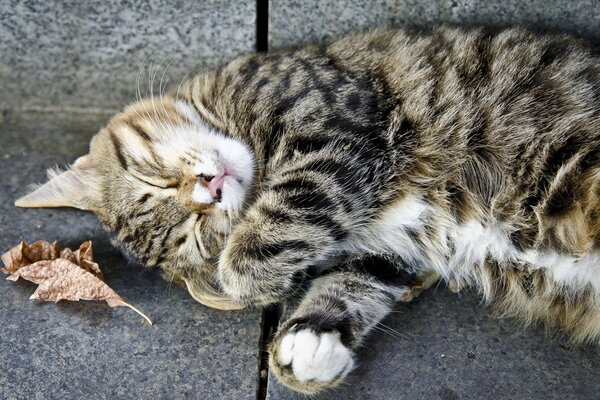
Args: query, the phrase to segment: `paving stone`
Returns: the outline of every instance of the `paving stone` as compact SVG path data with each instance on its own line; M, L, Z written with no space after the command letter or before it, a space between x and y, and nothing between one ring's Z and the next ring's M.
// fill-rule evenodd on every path
M269 6L269 49L311 43L328 42L347 33L364 30L380 26L403 26L412 25L429 26L433 24L448 23L467 25L484 24L490 26L502 26L519 24L538 29L566 31L600 41L600 2L593 0L566 1L562 0L441 0L372 0L321 1L271 0Z
M410 304L398 304L395 312L380 325L358 353L358 367L342 387L311 398L315 400L386 399L440 399L444 400L465 399L597 399L600 392L600 382L597 378L600 367L600 350L589 346L574 346L555 331L546 332L542 326L526 329L511 319L499 318L472 293L453 294L440 287L427 292ZM269 376L267 399L275 400L305 399L280 385L274 376Z
M410 305L398 305L398 312L387 318L359 353L359 365L342 388L310 398L319 399L487 399L533 398L538 399L596 399L600 390L600 383L596 377L600 368L600 350L585 346L573 346L555 333L545 334L543 327L525 329L512 320L496 318L489 308L482 305L473 293L454 295L441 288L425 294ZM443 23L470 25L504 26L518 24L541 30L570 32L600 42L600 3L593 0L572 1L550 0L439 1L435 0L377 1L351 0L340 2L277 0L269 2L269 49L312 43L329 42L347 33L382 26L429 25ZM306 398L286 389L270 374L268 384L267 399L278 400Z
M0 109L57 109L57 113L0 113L0 251L23 240L56 239L73 248L90 237L109 284L124 297L152 317L156 325L148 327L131 310L90 302L49 304L27 299L35 286L25 282L13 283L0 279L0 356L0 399L156 398L255 399L260 315L259 311L221 312L200 306L179 287L166 284L155 272L130 264L113 248L94 216L74 210L20 210L11 205L29 183L43 180L45 168L70 162L86 151L89 138L109 115L98 111L117 109L134 98L139 67L145 65L141 79L141 93L145 93L150 76L156 71L155 89L166 66L171 87L186 74L216 66L255 48L255 0L166 1L124 2L119 0L74 2L0 0ZM452 295L442 288L427 293L410 305L399 305L397 311L373 335L359 353L359 366L344 386L314 399L474 399L489 398L598 399L599 350L584 346L573 346L555 334L545 334L543 328L523 329L510 320L496 318L473 294ZM441 22L496 25L521 24L537 28L567 31L600 41L600 3L595 0L394 1L390 0L329 2L280 0L269 2L269 48L329 41L348 32L384 25L424 25ZM279 400L304 398L284 388L270 375L266 398Z
M254 51L255 41L256 2L252 0L154 0L144 1L94 0L90 1L0 0L0 108L34 108L71 107L115 110L131 100L136 92L136 78L141 65L152 66L145 69L140 82L142 94L147 90L150 72L156 71L154 90L158 89L163 70L168 67L165 79L170 76L169 84L175 85L188 73L196 72L222 64L240 54Z
M197 303L180 286L167 284L158 273L130 263L113 247L94 216L80 211L64 209L19 209L13 206L14 200L25 191L26 185L43 180L45 168L70 162L86 152L89 139L108 117L100 114L4 113L0 127L0 250L4 251L23 240L30 242L40 239L57 240L73 248L86 240L93 239L95 257L105 273L107 283L126 299L154 319L154 327L143 323L138 315L125 308L110 308L103 302L72 302L46 303L28 299L36 285L21 281L14 283L0 278L0 399L165 399L188 398L211 399L254 399L257 388L257 361L260 332L260 313L256 311L223 312L209 309Z

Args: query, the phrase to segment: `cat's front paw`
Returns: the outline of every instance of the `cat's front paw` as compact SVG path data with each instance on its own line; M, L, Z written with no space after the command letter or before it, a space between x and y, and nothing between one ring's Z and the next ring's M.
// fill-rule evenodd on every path
M270 367L281 382L294 390L308 394L313 394L321 390L334 387L339 384L354 367L353 351L342 343L340 333L336 330L318 333L314 329L292 325L289 329L285 329L277 334L270 347Z

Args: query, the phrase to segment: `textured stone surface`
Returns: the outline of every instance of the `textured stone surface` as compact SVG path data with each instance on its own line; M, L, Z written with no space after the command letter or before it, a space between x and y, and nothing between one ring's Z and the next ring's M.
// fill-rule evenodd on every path
M524 329L512 320L497 318L471 293L456 295L441 287L425 293L411 304L396 306L396 312L382 323L359 352L358 367L351 375L346 385L323 395L311 397L316 400L353 399L439 399L446 400L469 399L568 399L588 400L597 399L600 392L600 383L597 378L600 367L600 350L585 346L573 346L554 332L545 335L543 327ZM268 400L305 399L283 387L271 376L269 380Z
M19 240L56 239L71 247L93 237L95 253L111 286L154 319L154 327L142 324L140 318L129 310L91 302L50 304L27 300L35 285L23 282L13 283L0 279L0 398L16 399L131 398L255 399L260 315L257 311L221 312L208 309L194 302L181 287L167 285L155 272L129 264L113 249L94 216L72 210L21 210L11 206L14 199L25 191L24 185L44 179L44 168L70 162L86 151L88 139L108 116L97 110L115 110L134 98L139 68L144 65L140 80L141 94L146 92L150 75L156 74L155 91L167 66L168 86L175 86L184 75L218 65L255 48L255 0L214 0L86 1L0 0L0 109L55 109L57 113L0 113L0 251L15 245ZM484 398L597 399L599 391L600 352L587 346L574 347L555 335L546 336L542 327L524 330L510 320L495 318L472 294L452 295L441 289L427 293L411 305L398 305L398 311L384 321L386 333L377 330L359 353L359 365L345 386L314 399L480 399ZM320 1L270 0L269 48L333 40L345 33L383 25L425 25L444 22L463 24L509 25L517 23L548 30L562 30L600 41L600 4L597 0L464 1L430 0ZM279 385L271 375L267 395L270 400L302 399Z
M359 352L359 365L343 387L313 398L318 399L505 399L524 398L547 399L597 399L600 385L596 377L600 368L600 350L584 346L573 346L555 334L545 335L543 326L525 330L512 320L495 318L488 308L484 307L473 294L454 295L441 288L434 292L430 291L411 304L397 306L398 312L389 317ZM519 24L538 29L570 32L600 42L600 2L589 0L575 1L545 0L439 1L390 0L368 1L352 0L336 2L276 0L269 3L269 49L319 42L328 42L347 33L382 26L431 25L445 22L466 25L482 24L496 26ZM301 399L305 398L286 389L271 374L268 384L267 398L272 400Z
M155 91L164 69L168 66L169 83L174 86L187 74L221 64L240 54L253 51L255 43L255 0L196 0L104 1L96 0L90 1L0 0L0 104L0 108L29 108L68 107L116 110L134 98L136 77L142 63L153 64L152 72L156 71ZM142 94L146 89L149 80L147 67L141 81Z
M271 0L269 6L269 49L295 45L330 41L346 33L381 26L427 25L443 23L452 23L466 25L485 24L491 26L502 26L520 24L534 28L567 31L600 41L600 3L596 0L579 0L575 1L555 0L383 0L368 1L362 0L326 1Z
M155 326L144 324L139 316L126 308L110 308L103 302L73 302L45 303L28 299L35 285L21 281L15 283L0 279L0 399L126 399L161 398L254 399L257 387L257 363L260 313L255 311L226 312L211 310L197 303L181 287L168 285L157 273L129 263L112 247L94 215L67 209L28 210L15 208L12 204L28 183L43 181L45 168L73 161L78 155L85 154L90 137L106 119L105 115L83 114L60 115L28 113L22 114L4 113L0 122L0 250L4 251L22 240L30 242L40 239L56 240L73 247L88 239L93 239L95 256L105 273L107 281L117 292L152 318Z

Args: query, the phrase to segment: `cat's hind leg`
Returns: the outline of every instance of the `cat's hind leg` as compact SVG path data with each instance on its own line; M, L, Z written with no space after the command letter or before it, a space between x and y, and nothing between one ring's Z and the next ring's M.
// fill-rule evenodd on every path
M290 319L283 323L270 345L270 367L279 380L294 390L309 394L338 385L355 366L355 349L361 344L368 332L386 316L397 301L409 301L434 282L431 275L426 280L400 269L396 264L384 258L367 256L345 265L340 269L315 279L303 300Z

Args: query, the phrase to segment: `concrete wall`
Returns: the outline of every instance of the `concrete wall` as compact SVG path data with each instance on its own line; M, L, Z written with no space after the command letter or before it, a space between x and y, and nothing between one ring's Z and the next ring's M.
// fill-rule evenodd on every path
M508 25L518 23L537 28L572 32L600 42L600 0L391 1L241 0L0 0L0 172L0 249L6 249L24 239L54 238L75 245L94 236L95 252L111 284L123 296L155 318L156 327L143 327L125 310L113 310L101 305L74 303L44 306L27 300L30 286L9 287L13 284L0 279L0 355L4 356L0 370L0 398L33 398L43 392L46 398L80 398L91 392L99 398L221 398L250 399L257 398L301 400L307 398L288 391L270 377L258 358L261 331L259 311L227 313L206 309L192 300L183 289L168 285L151 272L129 267L101 233L93 216L67 210L22 210L11 206L27 184L43 179L45 168L70 162L86 151L89 139L114 111L135 98L137 71L142 67L141 92L146 92L149 71L157 71L156 88L166 66L171 88L186 74L211 68L258 47L271 49L304 43L329 41L345 33L382 25L423 25L445 22L468 24ZM542 326L529 331L517 329L512 321L496 319L470 291L454 297L441 288L428 292L412 304L401 305L360 351L359 365L346 386L315 399L474 398L596 399L600 391L598 350L575 347L544 334ZM267 333L276 322L263 315L262 329Z
M426 25L445 23L468 25L481 24L499 26L519 24L538 29L566 31L595 40L600 41L600 1L596 0L380 0L312 1L290 0L271 0L269 4L269 48L277 48L304 43L329 41L346 33L381 26Z
M115 110L134 98L136 76L143 61L151 62L158 70L158 82L167 63L170 82L177 82L187 73L215 66L254 49L256 9L255 0L175 0L124 1L112 0L72 1L48 0L0 0L0 109L74 108ZM142 80L142 90L146 89L149 74L147 68Z
M563 0L441 0L306 1L294 0L270 0L267 7L257 7L257 0L178 0L118 1L0 0L0 109L35 110L76 109L112 111L135 98L137 72L145 61L140 85L143 94L147 88L150 74L157 70L156 88L166 66L170 86L175 85L186 74L217 66L241 54L254 51L257 39L257 10L261 14L258 20L268 22L268 45L270 49L306 43L329 41L348 32L380 26L422 25L445 22L467 24L509 25L517 23L549 30L564 30L600 41L600 0L567 1ZM266 0L258 0L258 4L266 4Z

